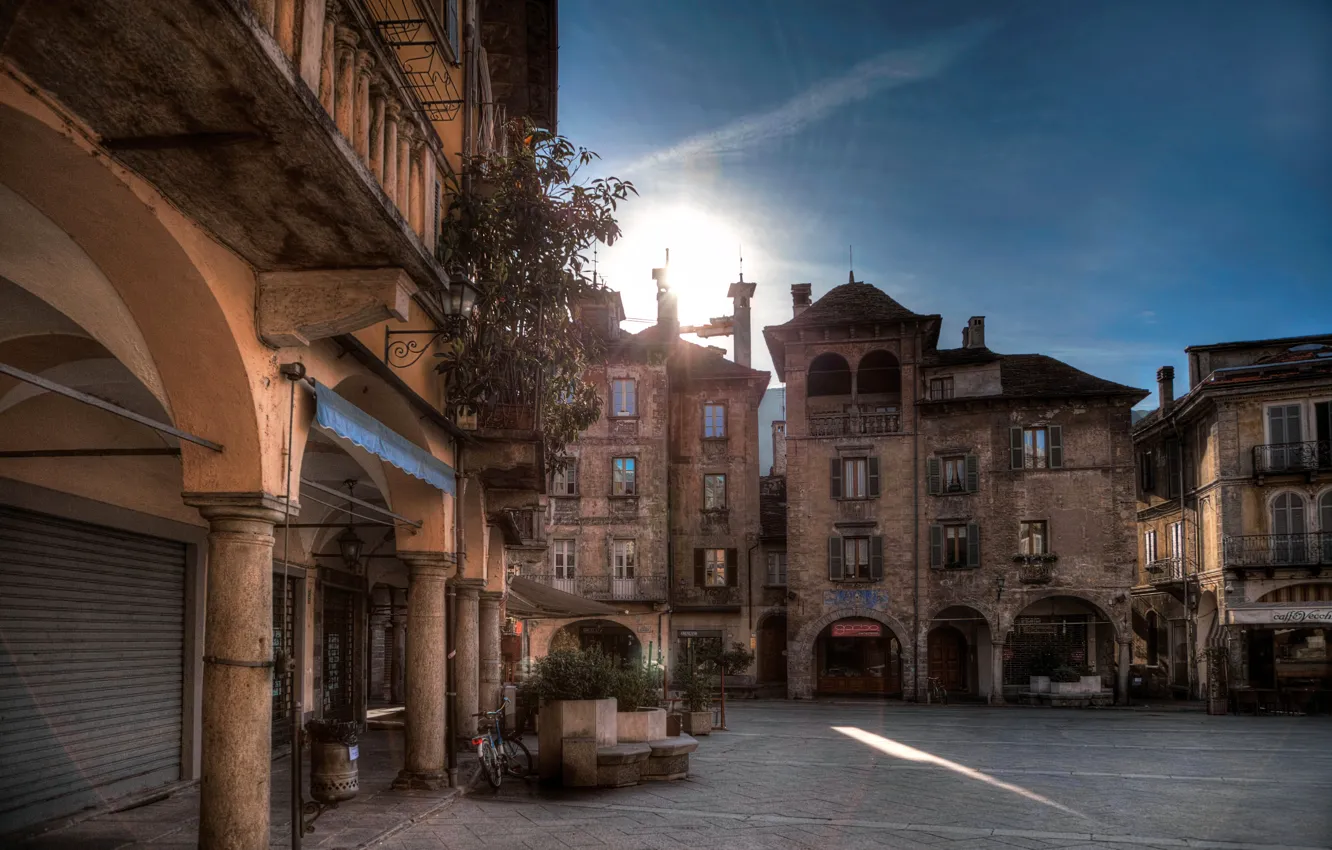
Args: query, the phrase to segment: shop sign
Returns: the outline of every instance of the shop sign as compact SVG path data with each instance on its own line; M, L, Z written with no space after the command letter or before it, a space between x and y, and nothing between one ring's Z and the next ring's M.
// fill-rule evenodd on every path
M877 638L882 636L882 626L878 623L870 623L853 622L849 623L833 623L832 628L832 637L866 637Z
M1313 607L1280 606L1267 608L1243 608L1231 609L1229 613L1231 624L1286 624L1290 625L1306 623L1332 625L1332 607Z
M875 610L889 610L889 595L887 591L872 589L847 589L843 590L824 590L823 602L824 608L859 608Z
M677 631L677 636L682 639L687 638L714 637L720 638L724 635L721 629L712 630L686 630L682 629Z

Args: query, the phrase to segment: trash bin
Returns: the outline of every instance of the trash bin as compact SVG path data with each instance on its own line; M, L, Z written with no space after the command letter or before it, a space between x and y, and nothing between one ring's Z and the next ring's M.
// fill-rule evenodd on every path
M359 724L352 722L329 722L314 720L307 724L306 730L310 745L311 759L310 795L316 802L329 805L353 799L359 793Z

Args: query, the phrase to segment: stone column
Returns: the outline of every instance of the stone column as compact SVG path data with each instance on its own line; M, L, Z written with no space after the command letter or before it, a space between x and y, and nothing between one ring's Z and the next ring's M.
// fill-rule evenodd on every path
M321 94L320 82L325 28L326 3L322 0L301 0L298 32L299 38L299 58L298 67L302 78L311 91L317 95Z
M356 56L356 73L354 115L354 147L359 157L368 165L370 161L370 128L371 118L370 95L371 73L374 63L374 58L368 50L358 50Z
M394 784L395 788L434 790L446 787L445 648L445 586L452 567L451 559L443 552L399 552L398 557L409 565L408 625L406 652L406 737L404 766Z
M474 716L479 710L479 614L478 610L479 594L484 587L484 581L477 579L456 580L457 596L456 604L455 661L455 728L460 735L469 735L475 732L477 725Z
M1119 641L1119 659L1117 672L1118 696L1118 705L1129 705L1129 694L1128 690L1130 669L1132 661L1132 646L1131 641Z
M384 185L385 121L385 91L382 81L376 81L371 84L371 113L369 133L369 166L377 181Z
M434 153L428 144L423 144L421 152L422 172L422 190L421 234L427 249L433 254L435 250L436 236L435 232L434 209L436 193L436 169Z
M408 222L411 227L419 236L422 232L422 165L420 157L420 153L423 146L420 140L420 134L414 127L413 140L409 155L408 210Z
M335 0L328 0L325 6L325 10L319 67L319 78L318 91L320 101L331 118L335 113L335 85L334 81L336 74L335 50L336 38L335 32L338 21L338 8ZM317 0L307 0L307 2L317 2Z
M503 596L502 592L482 591L479 598L479 678L480 682L479 703L481 711L489 711L499 707L501 698L502 676L501 645L502 624L500 614L500 603Z
M1005 704L1003 693L1004 664L1003 660L1004 642L1000 641L992 641L991 664L991 677L992 683L989 704L994 705L1001 705Z
M355 31L339 22L335 28L334 116L336 125L345 138L351 141L354 136L355 122L356 46L360 38Z
M409 186L411 174L411 153L414 137L414 128L412 118L408 116L398 124L397 179L396 204L404 220L409 220L410 207L409 202Z
M272 677L272 565L274 524L282 518L278 499L257 494L185 494L185 500L209 522L203 683L199 845L204 850L267 850L269 845Z
M384 119L383 188L390 200L398 205L398 130L401 107L397 100L391 97L386 100Z
M296 59L296 0L276 0L274 31L275 39L286 56L290 59Z
M403 704L404 678L404 663L406 644L406 631L407 613L399 607L397 601L397 591L391 594L393 601L393 608L391 616L392 634L390 685L390 701L396 705Z

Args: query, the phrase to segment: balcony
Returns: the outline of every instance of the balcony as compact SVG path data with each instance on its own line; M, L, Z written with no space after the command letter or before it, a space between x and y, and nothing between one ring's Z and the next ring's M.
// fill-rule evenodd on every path
M813 437L873 436L901 433L900 414L891 413L844 412L846 413L810 413L808 417L809 435Z
M702 607L715 608L737 608L742 604L743 594L741 588L728 586L716 587L702 587L694 585L683 585L676 588L672 601L674 606L681 609Z
M1318 569L1327 566L1332 566L1332 532L1270 535L1251 535L1227 537L1224 542L1225 568L1252 568L1270 570L1283 567L1305 567Z
M1020 583L1026 585L1041 585L1050 584L1055 576L1055 557L1051 555L1018 555L1013 558L1018 563L1019 571L1018 578Z
M1273 475L1304 474L1312 480L1321 472L1332 472L1332 439L1306 442L1258 445L1253 448L1254 475L1261 481L1264 476Z
M1183 580L1185 576L1185 567L1183 559L1178 557L1167 557L1151 561L1145 566L1148 574L1148 583L1155 585L1166 584Z
M605 575L576 576L571 578L557 577L551 574L524 574L524 578L549 586L557 590L594 600L603 601L664 602L667 598L665 577L649 576L622 578Z
M535 493L545 493L545 467L544 452L536 405L532 403L487 403L475 406L461 405L455 411L455 420L461 430L468 432L475 438L468 448L467 464L470 469L479 473L488 490L505 490Z

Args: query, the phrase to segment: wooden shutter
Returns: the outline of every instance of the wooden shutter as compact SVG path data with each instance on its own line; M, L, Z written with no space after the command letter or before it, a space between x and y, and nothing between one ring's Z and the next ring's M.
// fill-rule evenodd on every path
M701 548L694 548L694 585L700 587L705 586L705 550Z
M870 579L873 581L881 581L883 576L883 540L882 536L873 536L870 540Z
M842 539L838 536L830 536L828 540L828 563L829 579L835 581L842 579L843 575L843 562Z
M1024 465L1023 462L1023 429L1020 427L1010 427L1010 468L1015 469L1022 469Z
M830 459L830 497L836 499L841 499L843 490L842 485L842 466L840 457L834 457Z
M967 492L975 493L979 491L979 460L977 455L967 455L965 458L966 488Z
M943 560L943 538L944 534L942 525L933 524L929 526L930 546L930 566L936 568L941 567Z
M738 584L738 549L729 547L726 551L726 586L735 588Z
M1050 468L1062 468L1063 462L1062 427L1053 425L1048 427L1048 455Z
M967 565L971 567L976 567L980 565L981 552L980 547L980 542L979 525L975 522L967 524Z
M940 495L942 490L941 460L936 457L931 457L927 459L927 493L931 495Z
M870 457L867 459L868 479L868 496L871 498L877 498L880 493L879 457Z

